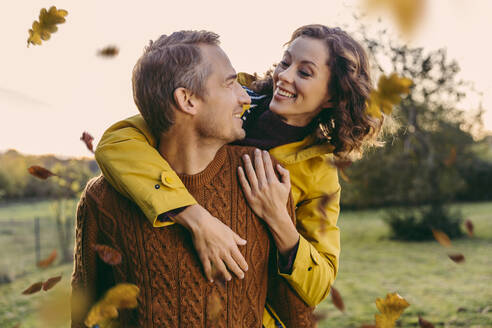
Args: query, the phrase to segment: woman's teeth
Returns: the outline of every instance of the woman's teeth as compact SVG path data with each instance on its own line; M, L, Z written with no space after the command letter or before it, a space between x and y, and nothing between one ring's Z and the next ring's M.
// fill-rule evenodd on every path
M293 94L289 92L279 89L277 89L277 92L279 95L291 98L295 98L295 94Z

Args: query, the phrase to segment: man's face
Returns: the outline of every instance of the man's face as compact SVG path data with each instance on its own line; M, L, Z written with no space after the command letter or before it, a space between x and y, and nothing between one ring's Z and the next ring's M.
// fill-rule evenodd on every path
M200 45L203 57L203 62L207 65L209 65L210 73L206 82L206 92L204 98L200 103L200 108L196 118L198 131L201 137L223 141L226 144L245 137L245 132L242 128L243 121L241 119L241 115L243 111L243 105L250 104L250 98L237 81L237 75L227 56L220 47L208 45Z

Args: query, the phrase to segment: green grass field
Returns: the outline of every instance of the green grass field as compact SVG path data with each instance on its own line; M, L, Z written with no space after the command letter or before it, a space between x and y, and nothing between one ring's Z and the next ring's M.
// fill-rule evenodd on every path
M342 233L342 252L339 272L335 285L343 297L346 309L345 313L338 312L328 299L319 306L317 311L327 315L318 327L358 327L362 324L372 322L377 311L374 301L378 298L384 298L387 293L397 292L411 304L398 323L399 327L418 327L418 314L438 327L492 327L492 219L492 203L458 204L467 219L474 221L476 236L453 241L453 247L448 250L435 242L405 243L389 240L387 227L381 219L383 211L342 211L339 223ZM20 323L20 327L48 327L39 317L37 308L49 301L50 297L58 292L68 292L72 264L56 265L44 270L35 268L33 218L38 215L41 219L41 239L42 257L47 256L53 249L59 247L49 202L20 203L0 206L0 274L6 274L14 280L10 283L0 285L0 327L10 328ZM33 283L61 274L64 278L53 290L29 296L20 295L22 291ZM467 259L463 264L456 264L447 257L447 252L462 252ZM62 319L65 312L61 306L58 310ZM50 328L56 327L51 323Z

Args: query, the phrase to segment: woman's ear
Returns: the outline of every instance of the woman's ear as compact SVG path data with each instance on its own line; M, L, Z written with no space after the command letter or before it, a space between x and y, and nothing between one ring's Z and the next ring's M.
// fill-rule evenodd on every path
M333 108L334 104L331 98L329 99L328 99L323 103L321 107L324 108Z
M193 115L197 115L197 105L198 105L196 96L188 89L180 87L175 90L173 95L177 106L177 110L181 111L187 114Z

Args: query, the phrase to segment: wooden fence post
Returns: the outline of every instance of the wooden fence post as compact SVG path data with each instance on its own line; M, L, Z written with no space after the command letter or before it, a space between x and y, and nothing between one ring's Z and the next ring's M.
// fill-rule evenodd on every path
M35 221L34 227L35 241L35 252L36 264L41 260L40 255L41 251L40 238L40 228L39 217L37 217L33 220Z

